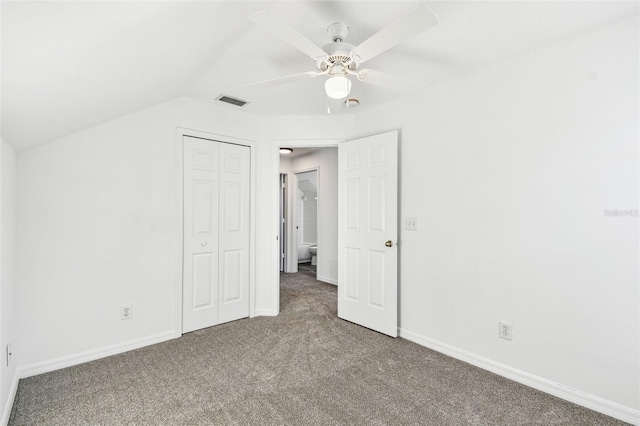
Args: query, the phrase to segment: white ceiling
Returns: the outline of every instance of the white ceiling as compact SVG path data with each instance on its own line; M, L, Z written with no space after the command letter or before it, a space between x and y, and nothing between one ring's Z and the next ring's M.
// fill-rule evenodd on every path
M251 101L244 110L263 115L318 115L326 113L327 103L322 77L264 90L246 89L245 84L315 69L314 63L306 56L281 40L250 23L247 16L257 10L270 10L320 46L329 42L326 29L331 22L347 22L351 31L347 41L357 45L397 18L417 7L418 2L382 1L284 1L278 2L220 1L58 2L2 1L2 138L20 150L47 142L82 129L181 96L189 96L212 103L222 93ZM552 41L638 13L638 2L634 1L512 1L482 2L437 1L426 3L440 20L437 26L368 62L366 67L432 84L436 84ZM354 81L351 95L360 99L360 107L333 113L351 114L396 98L399 94Z
M309 154L323 148L317 147L307 148L295 147L297 148L292 148L293 151L289 154L280 154L280 158L294 158Z

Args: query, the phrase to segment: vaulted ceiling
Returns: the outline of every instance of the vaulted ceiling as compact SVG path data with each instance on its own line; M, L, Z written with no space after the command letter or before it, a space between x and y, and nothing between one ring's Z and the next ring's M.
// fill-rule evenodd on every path
M356 46L402 15L409 13L421 3L393 1L260 1L138 1L134 2L52 1L44 2L2 1L2 138L20 150L29 148L108 120L181 96L188 96L212 103L222 93L250 101L242 110L261 115L325 115L328 106L323 77L260 90L246 88L246 84L315 69L313 61L280 39L251 23L247 16L258 10L269 10L320 46L330 42L326 29L332 22L343 21L351 28L347 41ZM425 2L438 18L438 25L367 62L367 67L433 85L559 39L638 13L638 2L578 1L565 2L543 1L477 2L437 1ZM333 114L352 114L402 96L395 92L354 81L352 95L362 102L357 109L334 109Z

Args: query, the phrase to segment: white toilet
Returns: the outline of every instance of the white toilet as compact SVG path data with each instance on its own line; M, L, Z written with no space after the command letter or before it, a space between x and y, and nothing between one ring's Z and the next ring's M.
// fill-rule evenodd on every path
M312 257L311 258L311 265L317 265L317 245L312 245L314 246L309 247L309 251Z

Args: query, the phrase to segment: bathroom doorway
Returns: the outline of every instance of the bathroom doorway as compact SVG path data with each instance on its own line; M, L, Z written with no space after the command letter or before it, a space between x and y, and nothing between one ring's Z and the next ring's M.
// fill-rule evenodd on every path
M296 220L296 231L297 237L296 246L298 270L317 277L317 259L318 237L318 168L295 173L297 185L294 199L294 217Z

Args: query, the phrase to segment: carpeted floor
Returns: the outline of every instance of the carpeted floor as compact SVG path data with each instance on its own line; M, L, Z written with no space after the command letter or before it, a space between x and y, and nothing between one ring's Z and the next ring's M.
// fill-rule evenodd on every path
M385 424L466 425L614 425L623 423L508 380L399 338L393 339L336 318L336 287L314 280L315 272L304 270L297 274L282 274L281 279L281 314L277 317L262 317L242 320L187 334L178 339L81 365L21 380L9 425L214 425L219 424L294 425L381 425Z

